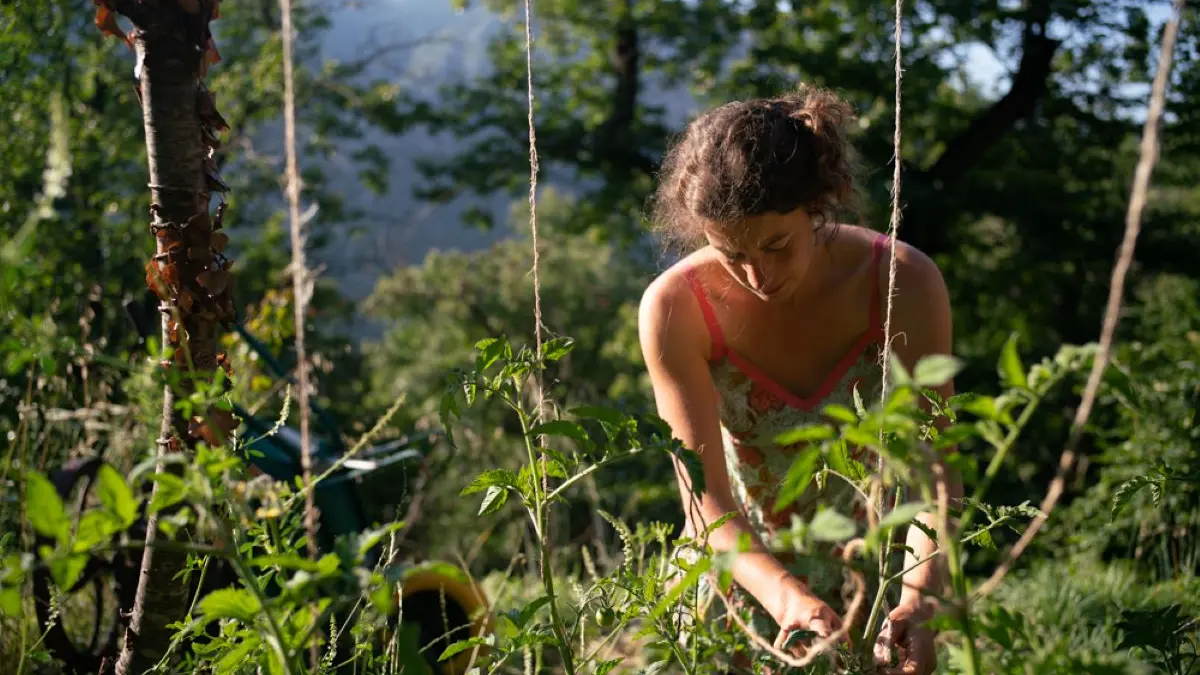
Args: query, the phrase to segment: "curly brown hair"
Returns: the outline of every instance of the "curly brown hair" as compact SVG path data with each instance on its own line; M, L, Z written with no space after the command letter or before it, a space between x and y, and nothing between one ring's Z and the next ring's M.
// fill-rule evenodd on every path
M816 229L821 229L839 213L856 212L860 205L857 156L848 138L848 124L855 119L851 107L831 90L803 85L795 91L779 97L732 102L715 108L692 121L669 149L660 170L658 190L652 200L653 226L672 244L693 248L705 243L703 226L713 223L736 228L745 218L770 213L787 214L802 208L813 218Z

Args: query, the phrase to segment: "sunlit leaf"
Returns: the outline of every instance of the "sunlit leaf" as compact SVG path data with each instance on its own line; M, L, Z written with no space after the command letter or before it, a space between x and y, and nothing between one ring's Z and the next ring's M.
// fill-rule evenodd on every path
M1002 382L1009 387L1025 389L1028 385L1026 374L1017 349L1017 336L1014 332L1008 339L1002 349L998 365L998 369Z
M508 496L508 489L497 486L492 486L488 488L482 501L477 515L486 515L494 512L498 510L506 503Z
M239 620L246 623L252 623L261 609L259 601L249 590L242 588L226 588L213 591L201 599L197 606L199 613L206 621L210 621L229 618Z
M128 527L137 519L137 503L131 490L125 480L111 465L102 464L97 473L97 495L103 505L118 517L123 527Z
M26 473L25 493L26 497L26 515L35 531L40 535L65 542L69 534L69 521L64 505L52 483L41 473L31 470Z
M824 509L816 514L809 525L808 533L814 540L830 542L840 542L848 540L856 534L857 526L852 519L831 509Z
M913 381L918 388L941 386L951 381L962 369L964 364L957 358L947 355L931 354L920 359L914 368Z

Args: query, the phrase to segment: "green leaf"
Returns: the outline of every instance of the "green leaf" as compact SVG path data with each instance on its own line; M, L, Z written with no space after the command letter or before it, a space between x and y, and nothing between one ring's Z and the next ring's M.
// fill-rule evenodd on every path
M368 598L372 605L379 614L386 616L391 613L394 599L394 595L391 584L377 584L369 593Z
M549 596L541 596L521 608L516 614L516 618L515 622L522 630L541 608L549 603L551 599Z
M117 519L117 515L107 510L93 509L83 514L76 529L75 538L73 548L76 552L85 552L98 545L112 539L113 535L122 530L122 523Z
M941 386L951 381L963 368L962 361L952 356L947 355L931 354L920 359L914 368L913 379L918 388Z
M428 561L417 564L392 568L400 572L399 577L388 576L388 581L394 583L398 581L403 582L414 575L422 573L428 573L440 576L461 583L468 582L468 577L461 569L453 564L443 561Z
M595 670L595 675L606 675L623 662L623 658L609 660L603 661L597 664Z
M508 489L500 486L490 486L487 490L477 515L481 516L489 514L498 510L506 503L508 496Z
M682 593L697 583L700 577L709 569L712 561L708 558L700 558L687 572L683 579L670 589L657 603L646 619L647 628L653 629L653 622L669 608Z
M502 487L507 488L516 487L518 482L517 476L507 469L493 469L478 475L470 484L461 491L460 495L466 495L486 490L493 487Z
M260 568L275 567L285 570L301 570L315 573L319 571L319 567L317 563L295 554L287 554L285 555L274 555L260 556L253 558L248 561L250 565Z
M478 646L486 646L491 647L494 643L494 636L489 635L481 637L474 637L469 639L456 642L447 647L438 658L438 662L447 660L458 654Z
M96 476L98 483L97 494L102 504L119 518L123 527L128 527L137 519L137 502L125 480L111 465L102 464Z
M71 588L78 580L89 558L87 553L72 553L65 555L55 555L49 559L48 566L55 584L64 591Z
M242 588L226 588L212 591L199 601L198 606L199 612L206 622L229 618L236 619L245 623L249 624L254 622L261 608L259 601L249 590Z
M1145 475L1140 475L1124 482L1118 486L1114 493L1110 518L1114 519L1132 500L1141 489L1150 485L1154 482L1152 477Z
M542 345L542 360L553 362L562 359L572 351L574 346L574 340L568 337L552 338Z
M831 445L827 458L829 468L852 481L860 481L868 477L868 471L864 465L850 456L848 445L844 440Z
M3 615L15 618L22 615L21 598L20 587L14 586L0 588L0 615Z
M262 644L261 638L257 635L248 631L243 631L244 638L234 647L225 653L214 665L214 675L231 675L244 668L252 652Z
M959 423L946 427L940 431L936 440L933 445L935 449L941 450L962 443L968 439L979 435L979 429L974 423Z
M487 370L502 358L508 346L507 341L497 338L489 338L479 341L476 345L477 356L475 368L477 372L482 373Z
M897 387L908 386L912 384L912 378L902 360L897 356L895 352L889 352L889 378L892 384Z
M405 527L406 523L403 521L396 521L379 528L373 528L362 533L359 538L358 555L361 558L367 554L382 538Z
M797 455L789 469L773 508L775 513L779 513L801 496L805 491L811 481L821 455L819 446L809 446Z
M558 436L567 437L577 441L587 446L590 442L586 431L580 424L567 420L554 420L536 426L529 430L529 435L532 437L542 435Z
M619 426L625 422L626 416L619 411L611 408L600 406L579 406L568 411L574 416L591 419L595 419L608 424Z
M853 410L842 405L838 404L829 404L824 407L823 414L833 420L847 424L853 424L858 422L858 417Z
M1001 350L1001 356L998 363L998 371L1002 381L1007 387L1026 389L1028 385L1025 369L1021 362L1017 347L1017 333L1012 333Z
M857 526L852 519L831 509L826 509L818 512L809 525L809 534L814 540L829 542L840 542L848 540L856 534Z
M51 482L39 472L30 470L26 474L26 515L35 531L42 536L55 539L61 543L65 543L69 535L69 520L63 503Z
M902 526L907 524L911 521L919 514L927 510L929 506L923 503L910 503L902 504L885 515L879 523L878 528L884 529Z
M834 437L835 431L830 425L815 425L799 427L782 433L776 436L774 440L776 444L786 446L801 442L808 442L828 440Z
M181 478L173 474L164 472L153 474L148 478L156 483L156 488L147 510L148 513L155 513L163 509L168 508L182 501L186 492L186 486Z

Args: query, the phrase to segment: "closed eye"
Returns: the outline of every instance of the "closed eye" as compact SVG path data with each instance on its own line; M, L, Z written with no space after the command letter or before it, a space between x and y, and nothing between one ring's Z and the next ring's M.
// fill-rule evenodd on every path
M791 239L783 239L769 244L763 248L764 251L769 252L778 252L786 249Z

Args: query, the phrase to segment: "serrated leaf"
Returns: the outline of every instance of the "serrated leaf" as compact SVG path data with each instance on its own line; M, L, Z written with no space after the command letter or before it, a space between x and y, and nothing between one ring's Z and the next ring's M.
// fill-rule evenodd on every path
M1002 381L1007 387L1026 389L1028 385L1026 373L1017 349L1017 336L1014 332L1008 339L1002 349L998 365L998 371Z
M652 630L654 620L663 614L681 594L697 583L702 575L709 570L712 561L708 558L700 558L687 572L683 579L676 584L659 600L646 619L646 627Z
M534 437L542 435L567 437L577 441L586 446L589 442L589 438L585 429L577 423L567 420L554 420L536 426L529 430L529 436Z
M936 354L931 354L920 359L914 368L913 377L915 385L919 388L941 386L951 381L963 368L963 362L953 356Z
M799 453L794 459L785 478L773 508L775 513L781 512L802 495L810 483L820 458L820 448L816 446L809 446Z
M574 408L569 411L571 415L584 418L595 419L605 423L617 426L621 425L626 420L626 416L620 412L611 408L600 406L592 406L581 406Z
M248 624L253 623L261 609L261 605L257 599L249 590L242 588L226 588L213 591L200 600L198 607L199 612L206 622L216 620L228 618L236 619Z
M26 499L26 516L34 529L39 535L55 539L61 543L65 543L69 535L69 521L64 505L52 483L43 474L31 470L26 473L25 495Z
M475 637L453 643L446 648L438 658L439 662L447 660L462 652L478 647L491 647L494 643L494 636L488 634L487 636Z
M396 521L378 528L373 528L362 533L359 538L358 554L360 558L364 556L384 537L405 527L406 523L403 521Z
M857 384L855 384L852 389L852 398L855 412L860 418L867 416L867 410L861 395L861 393Z
M1132 500L1141 489L1148 486L1152 483L1152 479L1148 476L1140 475L1122 483L1114 492L1110 517L1114 519Z
M485 372L500 360L510 348L506 340L495 338L490 338L479 341L476 345L477 355L476 354L475 368L476 372L481 373Z
M516 615L516 622L518 627L523 629L541 608L549 603L551 599L549 596L541 596L522 607Z
M964 541L969 541L984 549L996 550L996 545L989 529L985 528L981 528L964 537Z
M979 435L979 430L974 423L958 423L944 428L940 431L936 440L933 445L935 449L941 450L962 443L968 439Z
M851 457L845 440L832 444L826 457L828 466L832 470L852 481L860 481L866 478L868 474L866 467L861 463Z
M848 540L856 534L857 526L852 519L831 509L826 509L817 513L809 525L808 533L814 540L829 542L840 542Z
M480 516L489 514L498 510L506 503L508 496L508 489L497 486L493 486L488 488L480 507L478 514Z
M234 647L225 653L223 657L214 664L214 675L231 675L237 672L246 665L246 661L252 652L261 645L261 637L248 631L244 633L244 638Z
M774 441L777 445L786 446L802 442L810 442L827 440L834 437L835 433L834 429L828 425L814 425L801 427L783 432L775 437Z
M542 359L549 362L557 361L561 359L571 352L574 346L574 340L568 337L562 337L549 340L542 345Z
M507 469L493 469L478 475L473 481L459 493L463 496L483 491L493 487L503 487L508 488L517 486L518 482L517 476Z
M603 661L597 664L595 670L595 675L606 675L623 662L623 658L609 660Z

